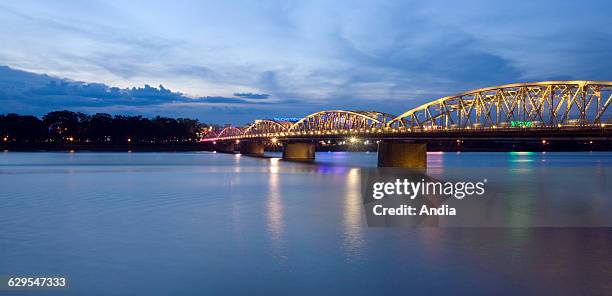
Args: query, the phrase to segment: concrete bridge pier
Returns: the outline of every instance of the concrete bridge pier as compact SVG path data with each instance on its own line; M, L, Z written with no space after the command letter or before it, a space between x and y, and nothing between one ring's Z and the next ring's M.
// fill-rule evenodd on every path
M253 141L242 141L240 144L240 153L242 154L256 156L263 156L264 154L264 144L263 142Z
M314 161L315 157L316 144L309 142L299 142L297 143L289 143L285 144L283 151L282 157L284 160L303 161Z
M415 143L393 142L389 142L381 141L378 145L378 167L394 167L418 169L423 169L427 168L427 155L426 153L427 149L425 143Z
M216 142L214 146L215 151L221 153L234 153L235 147L235 143L233 142Z

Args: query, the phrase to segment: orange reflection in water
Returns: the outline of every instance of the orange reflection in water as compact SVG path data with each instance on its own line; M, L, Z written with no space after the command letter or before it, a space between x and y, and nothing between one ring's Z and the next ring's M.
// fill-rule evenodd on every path
M347 257L347 260L355 260L360 258L363 245L363 226L364 221L362 220L363 210L360 190L361 186L360 181L360 173L358 168L353 168L348 171L347 178L344 205L344 209L343 222L345 230L344 233L344 246Z
M282 239L284 227L283 206L280 190L279 175L280 168L279 166L279 158L271 158L269 168L269 189L267 201L267 230L270 236L272 247L277 257L285 257L278 253L282 250Z

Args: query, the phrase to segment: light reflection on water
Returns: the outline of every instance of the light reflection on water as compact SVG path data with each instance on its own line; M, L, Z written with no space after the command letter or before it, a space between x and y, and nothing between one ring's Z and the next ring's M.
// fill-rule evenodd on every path
M610 294L612 231L608 228L574 229L417 229L367 228L362 210L360 168L376 166L376 153L318 153L316 164L284 162L278 158L257 158L211 153L9 153L0 154L0 274L64 274L70 276L73 287L66 292L73 295L92 294L114 295L131 294L168 295L288 293L295 294L376 294L387 293L466 294L478 287L476 294ZM609 184L612 153L428 153L428 173L446 176L471 171L466 168L490 168L510 185L517 184L516 194L541 194L540 184L555 184L559 191L586 194L590 190L571 185L577 182L600 188ZM587 201L587 206L606 210L611 201L601 198ZM522 208L543 207L542 202L555 196L540 196L530 204L513 204ZM575 171L574 180L557 179L560 171ZM509 219L528 220L530 215L520 215Z
M344 195L344 217L343 221L345 229L344 234L345 237L344 244L346 250L347 260L358 260L361 253L361 247L363 243L361 234L363 225L362 219L363 211L362 207L360 175L358 168L351 168L347 173L345 194Z
M280 170L278 158L271 158L269 164L270 166L269 187L267 207L267 228L269 232L273 251L279 258L287 259L281 253L283 248L282 244L283 244L282 238L284 221L283 220L283 209L282 198L280 190L279 177Z

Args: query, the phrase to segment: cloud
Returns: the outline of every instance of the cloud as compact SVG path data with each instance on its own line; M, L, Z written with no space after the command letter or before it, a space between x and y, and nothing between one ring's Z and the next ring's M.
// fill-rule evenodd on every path
M194 100L192 101L195 102L209 103L218 104L252 104L252 102L242 99L238 98L224 97L215 96L217 97L208 96L206 97L201 97Z
M220 75L208 67L193 65L181 66L183 65L172 66L173 70L172 69L173 73L177 75L186 76L198 77L208 79L218 79Z
M136 106L151 105L179 101L185 101L190 99L178 92L174 92L161 86L157 87L152 87L148 85L123 89L115 87L110 87L104 84L98 83L94 83L76 82L67 80L58 79L52 80L42 86L15 92L11 95L20 97L25 101L36 103L64 104L67 107L124 105Z
M612 27L612 18L606 16L612 5L609 1L591 1L586 7L583 3L546 0L526 4L495 1L472 1L452 3L445 1L266 1L266 5L250 1L236 1L217 3L178 0L170 4L149 5L145 0L129 1L110 0L102 2L57 3L39 2L7 2L0 5L0 63L35 72L73 79L66 81L43 75L0 77L0 109L19 108L25 112L36 112L66 105L78 108L106 108L132 112L186 112L218 117L227 115L229 121L291 113L295 115L326 108L371 109L392 113L400 113L427 101L471 89L514 82L554 79L609 80L612 75L612 34L606 29ZM165 86L133 89L132 85L164 85ZM531 8L548 7L547 14ZM225 109L228 105L248 112Z
M264 94L246 93L234 93L234 96L243 98L252 99L266 99L270 97L270 95L268 94Z
M154 87L146 84L142 87L121 88L108 86L102 83L90 83L58 78L46 75L32 73L14 69L4 66L0 66L0 112L6 113L19 111L29 113L33 111L38 114L58 109L99 110L106 107L110 110L137 110L141 107L143 111L163 106L168 110L180 105L200 106L213 104L218 105L251 105L274 104L271 102L261 102L262 98L267 96L260 94L239 93L239 97L208 96L192 98L180 92L173 91L161 85Z

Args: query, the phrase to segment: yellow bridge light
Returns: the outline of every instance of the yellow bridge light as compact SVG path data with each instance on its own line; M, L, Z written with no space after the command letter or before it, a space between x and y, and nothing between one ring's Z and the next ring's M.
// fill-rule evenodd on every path
M278 139L276 138L272 138L271 141L273 143L277 143L278 141Z
M354 143L358 141L359 140L355 137L350 137L349 140L350 143Z
M240 142L240 140L236 140L236 144L239 144Z

